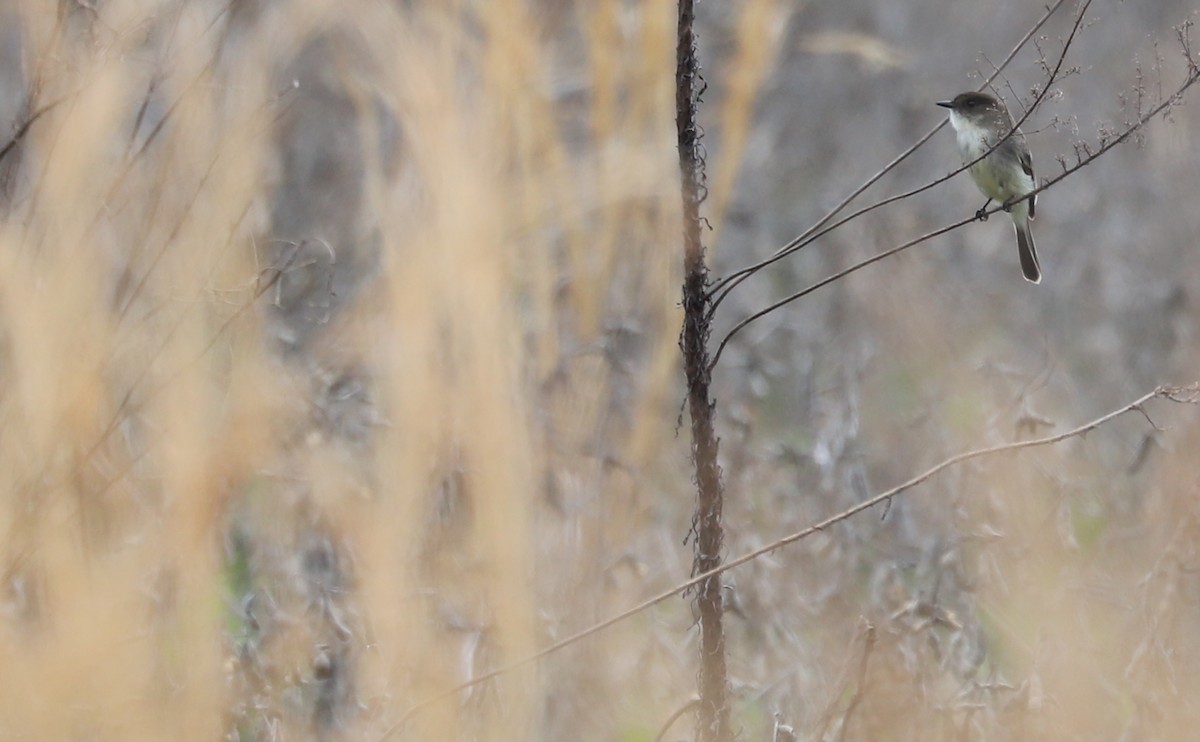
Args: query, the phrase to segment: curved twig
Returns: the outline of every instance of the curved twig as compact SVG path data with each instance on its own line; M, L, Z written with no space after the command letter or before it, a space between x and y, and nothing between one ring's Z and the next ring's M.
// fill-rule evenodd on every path
M710 312L716 308L735 287L751 275L798 250L847 222L875 209L931 188L963 171L973 163L969 163L943 177L918 189L890 197L858 211L839 221L826 229L821 228L868 188L906 159L946 125L945 118L917 141L862 184L825 215L803 233L779 249L768 258L739 270L715 282L707 294L711 297L719 293L714 300ZM1023 47L1066 0L1059 0L1045 10L1045 14L1031 27L985 81L981 87L985 88L995 80ZM1069 38L1060 56L1059 67L1070 43ZM1086 6L1079 12L1081 18ZM1026 119L1028 112L1017 125Z
M433 695L409 708L379 739L385 740L397 732L412 718L426 708L468 689L545 657L604 630L720 574L803 539L906 492L953 466L974 459L1054 444L1070 438L1082 436L1129 412L1136 410L1151 400L1159 398L1179 403L1196 404L1200 401L1200 381L1184 386L1161 385L1123 406L1065 432L1044 437L972 450L953 456L900 484L873 496L824 520L776 540L708 571L696 575L620 613L577 632L542 649Z
M838 279L915 245L968 224L977 220L977 215L967 218L935 230L860 262L787 297L778 301L740 321L723 337L712 357L710 368L715 368L725 348L733 336L757 319ZM1097 149L1053 178L1046 181L1027 195L1032 196L1039 194L1075 173L1126 140L1152 119L1180 102L1183 94L1200 79L1200 72L1192 71L1176 91L1114 138L1105 142ZM1002 204L983 212L986 217L1004 209Z

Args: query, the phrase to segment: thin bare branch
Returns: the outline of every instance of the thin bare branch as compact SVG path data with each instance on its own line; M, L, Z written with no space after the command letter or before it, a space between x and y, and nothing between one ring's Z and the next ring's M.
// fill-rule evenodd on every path
M44 115L54 108L61 104L66 98L64 96L41 107L24 119L13 134L11 138L0 148L0 162L23 140L34 123Z
M848 727L854 711L856 710L865 695L865 689L867 682L867 670L870 658L876 644L876 631L874 626L868 622L865 628L865 643L858 670L857 680L853 695L848 704L844 713L838 736L839 742L845 739Z
M694 696L672 713L664 723L655 737L655 742L661 742L665 737L671 726L686 713L699 705L700 701L699 696Z
M710 297L718 294L712 305L713 311L737 285L754 273L791 254L845 223L870 211L935 186L965 170L969 164L917 190L890 197L854 213L825 229L821 229L850 203L876 182L910 156L945 126L947 121L944 119L879 171L868 179L803 233L779 249L768 258L739 270L715 282L708 292ZM1019 52L1059 8L1065 0L1057 0L1018 42L980 88L986 88L996 79ZM1064 56L1068 42L1063 51Z
M972 450L954 456L894 487L884 491L822 521L779 539L706 572L699 574L599 623L592 625L542 649L440 692L412 706L381 736L380 741L389 738L420 712L465 690L488 681L552 654L609 628L703 582L828 528L857 514L888 501L912 489L949 468L967 461L1053 444L1091 432L1155 399L1163 399L1179 403L1195 404L1200 398L1200 380L1184 386L1161 385L1123 406L1065 432L1059 434Z
M877 639L874 625L864 617L860 617L860 625L848 650L848 655L836 682L829 686L829 698L815 726L815 732L811 738L817 740L823 740L829 727L851 684L852 662L850 651L861 643L863 647L859 658L855 689L850 702L842 713L842 733L851 714L861 696L861 690L865 684L867 664Z
M713 354L711 364L715 367L728 343L737 333L756 320L838 279L923 242L976 221L978 217L973 215L967 218L925 234L851 266L802 290L780 300L738 322L724 337ZM1152 119L1180 102L1184 93L1200 79L1200 72L1192 72L1175 92L1140 118L1119 135L1107 140L1097 149L1086 148L1075 165L1069 167L1060 159L1064 169L1062 173L1046 181L1027 195L1033 196L1039 194L1085 167L1138 132ZM983 212L984 218L1004 209L1004 205L997 205Z

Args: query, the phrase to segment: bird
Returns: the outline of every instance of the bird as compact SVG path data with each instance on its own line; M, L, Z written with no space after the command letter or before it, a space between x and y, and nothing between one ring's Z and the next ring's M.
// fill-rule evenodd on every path
M1030 224L1036 214L1036 196L1030 194L1037 187L1029 148L1022 132L1014 127L1012 118L1003 102L987 93L969 91L935 104L950 110L950 122L957 135L958 150L974 181L988 200L976 213L977 219L987 220L986 208L993 200L1001 203L1004 210L1010 214L1015 229L1021 267L1024 278L1034 284L1040 283L1042 275Z

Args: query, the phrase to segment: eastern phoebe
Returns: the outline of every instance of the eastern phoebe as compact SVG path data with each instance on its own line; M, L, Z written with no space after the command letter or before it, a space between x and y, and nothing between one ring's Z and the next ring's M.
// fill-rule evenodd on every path
M1035 196L1023 197L1036 188L1030 153L1023 134L1018 130L996 147L999 141L1014 128L1009 112L1000 100L982 92L964 92L949 101L940 101L937 105L950 109L950 123L956 132L958 148L964 164L988 154L968 168L977 186L989 199L976 214L981 220L986 218L985 210L992 200L1001 202L1005 211L1010 213L1015 227L1021 267L1025 279L1035 284L1040 283L1041 273L1030 225L1035 216Z

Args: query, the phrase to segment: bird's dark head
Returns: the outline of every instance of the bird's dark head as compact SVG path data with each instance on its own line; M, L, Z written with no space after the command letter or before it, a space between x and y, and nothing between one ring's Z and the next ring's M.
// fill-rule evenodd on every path
M973 118L992 116L993 112L1006 110L1001 102L996 98L986 93L974 91L969 91L960 94L948 101L938 101L937 105L951 110L961 115Z

